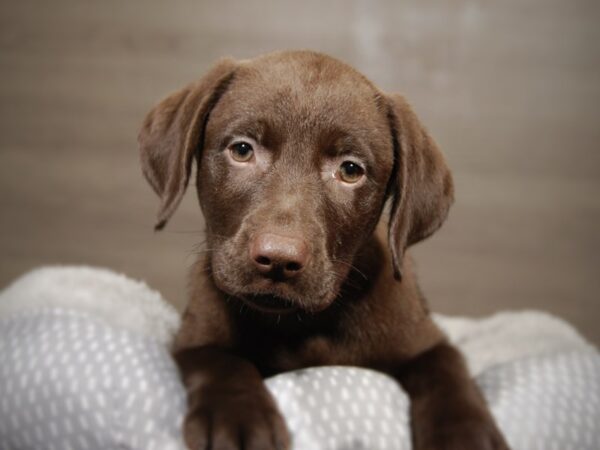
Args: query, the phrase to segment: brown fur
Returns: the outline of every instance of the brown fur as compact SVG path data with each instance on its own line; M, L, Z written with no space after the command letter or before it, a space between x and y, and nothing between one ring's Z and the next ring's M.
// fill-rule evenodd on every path
M185 193L194 156L198 162L197 191L206 222L207 254L192 269L190 300L174 350L189 392L189 410L184 432L191 448L272 449L290 447L286 427L263 383L261 377L308 366L334 364L371 367L395 376L410 396L414 447L418 449L507 449L461 357L433 322L417 285L406 248L434 233L445 219L453 197L452 179L443 157L404 99L398 95L385 95L352 68L332 58L312 52L281 52L242 62L223 60L199 81L168 97L148 114L139 137L144 174L162 200L156 228L163 227ZM284 279L256 268L256 239L268 235L296 243L303 249L300 268ZM342 183L335 174L341 162L350 158L365 166L365 176L355 186ZM253 162L240 165L228 159L232 139L240 136L253 143ZM266 313L259 300L266 298L286 307L286 312ZM387 200L390 204L389 225L379 222Z

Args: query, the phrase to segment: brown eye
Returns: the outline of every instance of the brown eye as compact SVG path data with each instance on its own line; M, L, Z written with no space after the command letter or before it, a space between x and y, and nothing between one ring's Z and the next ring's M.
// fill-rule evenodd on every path
M232 144L229 148L230 154L233 159L238 162L247 162L251 160L254 152L251 144L246 142L242 141Z
M359 165L351 161L344 161L340 166L338 170L338 176L340 180L346 183L352 184L357 182L361 179L365 172L363 168Z

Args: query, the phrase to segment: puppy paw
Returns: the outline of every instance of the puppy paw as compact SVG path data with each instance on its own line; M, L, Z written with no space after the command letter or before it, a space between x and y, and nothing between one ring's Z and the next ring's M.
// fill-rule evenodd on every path
M186 443L191 450L288 450L290 446L290 437L284 420L268 392L254 393L245 392L225 393L212 393L208 391L193 393L190 397L190 409L184 423L184 435Z

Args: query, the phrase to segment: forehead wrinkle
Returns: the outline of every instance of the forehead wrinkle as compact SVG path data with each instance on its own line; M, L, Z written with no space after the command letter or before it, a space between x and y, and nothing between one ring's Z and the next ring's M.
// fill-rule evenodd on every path
M351 109L353 105L343 108L342 102L333 101L328 104L324 102L322 98L315 102L311 97L300 102L291 101L291 96L279 94L280 102L274 103L276 127L281 131L282 144L289 148L284 153L291 154L289 164L296 164L302 161L295 161L301 156L310 155L314 165L318 165L322 158L328 156L353 155L362 160L368 165L376 164L372 149L373 145L373 130L364 126L364 116L355 117L347 113L344 109ZM352 103L354 98L346 101ZM331 98L336 98L334 93ZM376 107L373 101L373 109Z
M327 76L301 66L291 71L289 65L278 66L273 65L248 68L240 71L226 94L230 95L227 109L239 116L252 118L258 115L266 122L271 133L277 135L277 142L270 141L278 148L289 142L306 149L299 154L305 155L309 147L316 147L323 134L335 129L340 129L361 143L357 147L364 150L363 155L373 158L369 149L380 146L378 134L388 131L382 124L381 97L379 91L361 77L341 71L330 71ZM295 151L297 158L299 153Z
M275 118L292 118L288 123L292 122L297 127L310 129L316 117L320 123L326 121L342 114L348 115L346 122L358 115L379 113L380 107L374 99L378 94L377 89L363 76L352 70L340 70L341 62L308 58L307 61L287 61L270 60L268 65L259 59L255 64L238 69L237 76L229 90L242 104L244 114L272 111L269 115Z
M265 133L266 125L266 121L259 117L241 117L230 122L224 130L224 134L228 137L243 136L248 136L259 142Z

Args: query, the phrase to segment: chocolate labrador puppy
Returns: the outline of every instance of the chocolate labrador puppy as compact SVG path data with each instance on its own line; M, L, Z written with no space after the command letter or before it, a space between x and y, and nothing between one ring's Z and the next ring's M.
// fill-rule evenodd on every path
M266 376L310 366L335 364L370 367L395 377L410 397L414 449L504 449L508 448L458 352L431 319L405 249L429 236L443 224L453 199L453 180L440 152L402 96L384 94L358 72L334 58L308 51L278 52L247 61L222 60L203 77L162 101L147 115L139 136L143 173L162 200L156 228L162 229L184 195L195 158L197 166L196 188L206 224L207 253L195 265L191 273L191 296L175 346L175 355L189 393L189 411L183 428L187 444L193 449L288 449L291 443L286 426L262 380Z

